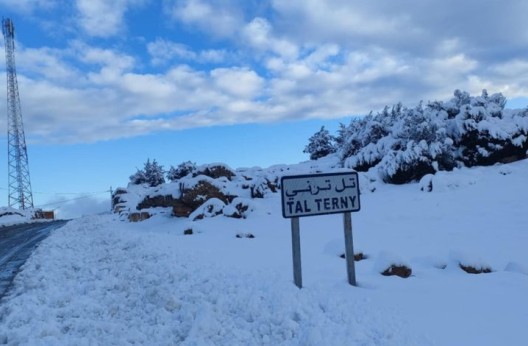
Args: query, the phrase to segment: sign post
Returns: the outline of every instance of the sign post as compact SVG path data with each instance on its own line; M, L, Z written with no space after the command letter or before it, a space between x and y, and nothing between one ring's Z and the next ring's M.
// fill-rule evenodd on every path
M346 212L344 215L344 225L345 247L345 255L347 266L347 274L349 285L356 286L355 264L354 255L353 245L352 228L352 221L350 212Z
M295 286L302 288L302 276L301 259L300 236L299 218L295 217L291 219L292 243L293 268Z
M351 285L356 286L355 268L353 246L351 212L360 211L359 188L358 176L356 172L335 173L291 176L284 176L281 180L282 213L284 218L291 218L293 267L295 284L302 289L301 253L300 246L300 236L299 217L340 213L344 213L345 254L347 265L347 271L348 281Z

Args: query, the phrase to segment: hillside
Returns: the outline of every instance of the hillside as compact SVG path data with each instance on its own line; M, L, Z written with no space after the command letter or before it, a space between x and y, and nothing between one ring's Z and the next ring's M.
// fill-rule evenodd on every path
M355 252L364 254L365 259L356 263L358 287L351 287L346 280L342 219L340 215L301 218L301 238L304 289L299 290L292 281L290 221L281 217L279 194L268 191L260 198L251 199L251 211L239 218L211 215L196 219L171 216L172 208L150 208L150 219L135 223L124 222L119 214L81 218L71 222L44 241L17 276L13 290L0 306L0 344L102 344L273 345L524 345L528 306L528 269L526 196L528 192L528 159L513 163L438 172L419 183L392 186L361 172L361 211L353 214ZM296 165L251 170L259 173L264 182L274 174L331 171L340 158L330 157ZM236 176L226 179L209 177L211 185L217 185L225 194L244 193L236 198L249 198L251 188L242 188L243 181L256 183L256 175L246 181L248 170L235 170ZM409 278L379 274L392 264L405 265L413 271ZM180 184L164 184L154 188L178 198ZM136 185L137 190L126 194L143 199L152 190ZM484 272L470 275L461 266ZM224 210L232 203L218 205ZM190 228L193 234L183 235Z

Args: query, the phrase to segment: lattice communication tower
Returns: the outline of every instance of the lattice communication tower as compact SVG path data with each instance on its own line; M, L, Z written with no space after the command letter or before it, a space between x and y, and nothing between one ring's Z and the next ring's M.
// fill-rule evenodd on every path
M8 161L8 203L10 207L21 209L33 208L33 199L30 178L27 152L22 117L15 62L15 45L14 36L15 32L13 22L8 18L2 20L2 28L4 37L6 57L7 93Z

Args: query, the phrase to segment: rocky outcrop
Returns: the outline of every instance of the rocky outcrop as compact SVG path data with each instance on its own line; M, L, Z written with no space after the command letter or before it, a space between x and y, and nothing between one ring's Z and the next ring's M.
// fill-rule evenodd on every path
M203 167L205 168L200 168L195 172L193 174L194 177L201 175L204 175L214 179L218 179L219 178L224 177L231 181L232 179L236 174L235 172L228 167L227 166L218 164L219 165L210 165Z
M171 208L173 216L180 217L188 217L199 208L204 205L207 201L214 200L220 201L224 205L229 204L236 196L228 195L224 193L217 187L207 180L199 180L192 185L187 187L180 183L180 192L178 198L171 194L153 194L143 197L135 207L127 206L127 190L123 189L118 189L113 195L112 201L114 213L126 214L130 210L136 210L130 212L126 217L132 222L141 221L147 219L146 215L142 215L142 213L154 208ZM222 213L222 208L220 208L220 212L215 215ZM208 214L200 217L210 216Z
M398 265L392 264L387 268L383 271L381 273L382 275L387 276L398 276L404 278L408 278L412 273L412 269L404 265Z
M269 193L276 193L279 188L279 184L278 179L273 181L267 178L258 178L253 181L248 185L250 189L251 198L264 198L265 195Z
M149 219L152 216L147 212L135 212L128 215L128 220L131 222L137 222Z
M459 267L467 273L472 274L491 273L492 271L492 269L488 267L484 266L479 266L465 265L461 263L459 263Z
M111 204L112 202L112 209L114 213L119 213L125 209L125 205L123 204L127 201L123 198L125 194L126 196L127 190L123 188L118 188L113 192L112 197Z
M148 212L152 215L159 214L171 215L177 217L185 217L195 220L221 215L234 218L245 218L255 209L255 205L250 200L254 198L263 198L280 190L280 178L283 173L283 167L277 167L270 170L263 170L258 167L240 169L235 171L223 164L211 164L197 167L193 166L186 175L182 176L177 169L173 169L171 182L152 187L145 184L131 184L125 189L117 189L112 196L112 204L114 212L120 214L123 219L127 219L129 214L143 211ZM132 217L138 219L137 215Z

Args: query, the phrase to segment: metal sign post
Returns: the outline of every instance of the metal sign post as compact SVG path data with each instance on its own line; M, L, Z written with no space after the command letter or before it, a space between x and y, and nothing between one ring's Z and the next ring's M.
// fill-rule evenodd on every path
M351 285L356 286L354 255L353 246L351 212L360 211L359 188L359 180L356 172L345 172L343 173L317 174L313 175L284 176L281 180L282 213L284 218L291 218L292 245L293 268L295 285L302 289L300 236L299 217L340 213L344 213L345 254L347 263L347 271L348 281Z
M292 243L293 269L295 286L302 288L302 276L301 259L300 236L299 218L295 217L291 219Z
M345 247L345 255L347 266L347 274L349 285L356 286L355 264L354 255L353 245L352 228L352 221L350 212L346 212L344 215L344 225Z

